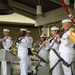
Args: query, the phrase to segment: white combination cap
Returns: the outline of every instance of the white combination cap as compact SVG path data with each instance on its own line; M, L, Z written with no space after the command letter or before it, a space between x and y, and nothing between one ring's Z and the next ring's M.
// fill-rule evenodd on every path
M31 31L27 31L27 33L31 33Z
M46 38L47 37L46 34L43 34L39 37L43 37Z
M71 20L69 19L66 19L62 20L62 23L71 22Z
M3 29L3 32L10 32L10 30L8 29Z
M57 27L51 27L51 30L59 30L59 28Z
M21 28L20 31L26 31L27 33L27 29Z

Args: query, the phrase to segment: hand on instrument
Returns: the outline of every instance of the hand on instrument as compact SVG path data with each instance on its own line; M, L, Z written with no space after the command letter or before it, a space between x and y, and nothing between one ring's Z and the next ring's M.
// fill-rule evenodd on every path
M58 34L55 36L58 38L60 38L60 35Z
M59 41L58 40L54 40L55 43L59 44Z
M46 43L44 43L43 45L45 48L46 44Z
M47 44L50 42L47 40L44 42Z
M39 46L39 41L36 41L34 44L35 46Z
M5 42L5 39L2 39L2 42Z

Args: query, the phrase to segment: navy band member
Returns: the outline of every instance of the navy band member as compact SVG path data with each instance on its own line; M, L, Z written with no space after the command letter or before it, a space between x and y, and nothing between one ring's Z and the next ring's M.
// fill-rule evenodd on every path
M59 37L60 37L58 33L59 32L59 28L57 27L51 27L51 29L52 39L51 37L49 43L46 48L47 49L48 49L52 46L53 49L55 49L59 54ZM55 53L54 53L52 49L51 51L50 49L49 55L50 67L51 68L56 64L59 59ZM61 75L60 70L60 63L58 64L57 65L52 72L52 75ZM52 45L54 43L53 47ZM57 38L57 39L56 40L56 38Z
M27 31L27 35L29 42L28 48L28 52L29 58L28 56L29 65L31 65L31 62L30 55L32 55L31 48L32 50L33 39L31 35L31 31Z
M42 57L43 59L47 60L46 53L46 48L45 50L46 46L43 45L47 37L45 34L42 34L40 37L41 41L39 47L40 51L39 51L38 55ZM42 66L46 66L46 63L42 62L39 64ZM40 49L40 48L41 48L42 49Z
M20 66L21 74L19 75L27 75L28 69L28 47L29 43L28 39L26 35L27 31L28 30L23 28L21 29L20 30L20 36L19 40L21 40L17 43L18 51L18 56L20 60Z
M2 40L2 44L5 50L9 50L13 43L12 39L9 35L10 31L9 29L3 29L4 38ZM6 75L7 73L7 65L6 61L2 61L2 65L3 75Z
M33 38L31 36L31 31L27 31L27 35L30 42L29 45L30 50L32 48Z
M61 43L59 47L59 51L62 58L69 64L71 64L71 63L73 60L74 52L74 48L73 50L74 43L70 40L68 39L68 35L69 35L72 29L71 26L71 20L69 19L64 19L66 20L62 20L62 26L65 32L64 33L62 37L61 38ZM66 67L62 62L63 69L64 71L64 75L71 75L71 71L70 67Z

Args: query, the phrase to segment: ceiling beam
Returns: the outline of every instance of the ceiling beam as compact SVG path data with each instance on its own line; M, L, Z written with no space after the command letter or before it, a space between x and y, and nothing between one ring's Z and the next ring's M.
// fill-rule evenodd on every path
M8 0L10 6L23 10L30 13L35 15L36 16L37 16L36 11L36 9L24 4L11 0ZM45 17L45 13L43 11L42 14L39 16Z
M36 18L36 16L32 14L22 10L17 8L12 7L15 12L19 14L23 15L35 20Z
M36 15L36 9L26 5L12 0L8 0L10 6L12 6L23 10L31 13Z
M56 3L62 5L60 2L60 0L51 0L51 1Z
M30 24L26 23L28 24L24 23L19 23L13 22L15 23L11 22L0 22L0 27L20 27L21 29L21 27L25 28L23 27L28 28L37 28L33 25L35 24Z
M73 9L74 9L74 5L73 1L70 1L70 4L67 6L69 7ZM60 1L61 0L50 0L58 4L62 5Z

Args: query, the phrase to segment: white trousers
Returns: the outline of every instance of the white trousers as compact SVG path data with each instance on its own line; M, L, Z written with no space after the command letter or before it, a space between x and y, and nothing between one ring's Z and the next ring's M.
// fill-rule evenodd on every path
M74 53L60 53L60 56L69 64L71 64L72 60L73 62ZM64 74L65 75L72 75L71 72L71 68L66 66L62 63L61 63L63 68Z
M50 68L51 68L56 64L59 59L53 51L51 49L49 58L50 62ZM57 66L53 69L52 74L53 75L61 75L60 70L60 61L58 65L57 63Z
M6 61L2 61L2 73L3 75L7 75L7 62Z
M28 65L31 65L31 60L29 55L28 58Z
M19 75L27 75L28 69L28 53L27 49L23 48L20 47L18 50L18 56L20 60L20 66L21 74Z
M27 64L29 63L26 62L27 60L20 58L20 64L21 74L19 75L27 75L28 69L28 65Z

